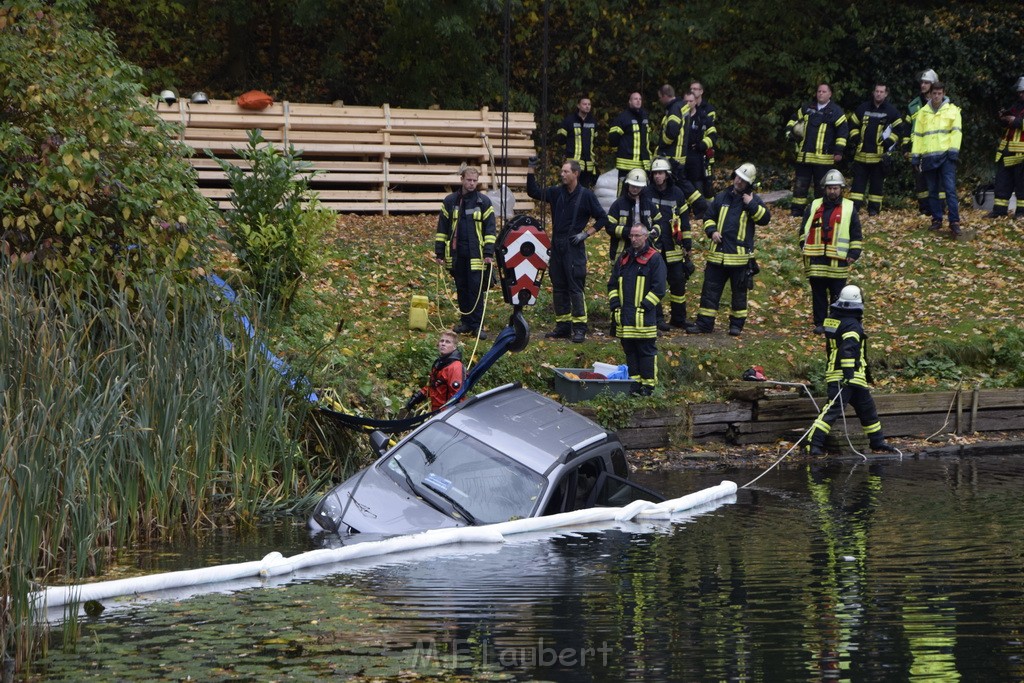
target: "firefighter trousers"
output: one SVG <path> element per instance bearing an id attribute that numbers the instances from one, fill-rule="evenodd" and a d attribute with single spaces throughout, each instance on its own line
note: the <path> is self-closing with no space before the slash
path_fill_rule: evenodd
<path id="1" fill-rule="evenodd" d="M 653 388 L 657 382 L 657 357 L 656 340 L 652 338 L 621 338 L 620 340 L 627 363 L 630 378 L 644 386 Z"/>
<path id="2" fill-rule="evenodd" d="M 1007 216 L 1009 201 L 1012 195 L 1016 194 L 1017 199 L 1015 215 L 1019 217 L 1024 215 L 1024 163 L 1018 163 L 1012 166 L 1005 166 L 1005 159 L 997 163 L 995 182 L 993 214 L 997 216 Z"/>
<path id="3" fill-rule="evenodd" d="M 861 424 L 863 432 L 867 435 L 872 446 L 882 443 L 885 439 L 871 392 L 867 387 L 852 384 L 842 387 L 839 382 L 829 382 L 827 390 L 827 394 L 830 404 L 826 404 L 812 426 L 809 441 L 812 447 L 822 447 L 835 421 L 843 415 L 845 404 L 852 406 Z M 833 401 L 842 389 L 842 397 Z"/>
<path id="4" fill-rule="evenodd" d="M 746 265 L 730 266 L 709 262 L 705 266 L 704 278 L 696 324 L 701 331 L 708 332 L 713 330 L 721 299 L 726 283 L 730 284 L 731 294 L 730 328 L 736 327 L 742 331 L 747 315 Z"/>
<path id="5" fill-rule="evenodd" d="M 859 211 L 866 203 L 869 215 L 874 215 L 880 212 L 883 196 L 883 185 L 886 172 L 885 164 L 881 161 L 873 163 L 853 162 L 853 178 L 850 199 L 854 201 L 855 208 Z"/>
<path id="6" fill-rule="evenodd" d="M 812 310 L 813 322 L 816 327 L 823 325 L 828 313 L 831 303 L 837 299 L 841 291 L 846 285 L 847 279 L 821 277 L 808 277 L 812 293 Z"/>
<path id="7" fill-rule="evenodd" d="M 711 180 L 710 176 L 707 172 L 707 162 L 704 154 L 696 150 L 686 152 L 684 175 L 704 197 L 709 201 L 713 198 L 713 194 Z"/>
<path id="8" fill-rule="evenodd" d="M 470 269 L 470 257 L 460 255 L 455 258 L 451 273 L 454 279 L 462 326 L 474 331 L 480 327 L 482 320 L 484 293 L 482 286 L 484 271 Z"/>
<path id="9" fill-rule="evenodd" d="M 685 297 L 687 279 L 684 262 L 667 262 L 667 276 L 666 281 L 669 292 L 665 298 L 669 303 L 669 309 L 670 313 L 669 324 L 678 327 L 683 327 L 687 319 L 687 311 Z M 657 309 L 657 320 L 659 324 L 665 321 L 665 313 L 660 303 Z"/>
<path id="10" fill-rule="evenodd" d="M 825 175 L 830 168 L 830 165 L 797 162 L 795 166 L 795 175 L 791 215 L 796 216 L 802 216 L 805 209 L 811 199 L 817 196 Z"/>
<path id="11" fill-rule="evenodd" d="M 556 323 L 572 323 L 573 328 L 582 327 L 586 332 L 587 314 L 584 292 L 587 270 L 587 260 L 584 244 L 574 245 L 567 238 L 554 240 L 549 266 L 549 271 L 552 289 L 552 299 Z"/>

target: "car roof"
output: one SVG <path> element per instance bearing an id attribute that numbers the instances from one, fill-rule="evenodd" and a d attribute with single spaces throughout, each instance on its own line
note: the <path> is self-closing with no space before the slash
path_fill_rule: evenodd
<path id="1" fill-rule="evenodd" d="M 596 423 L 561 404 L 516 384 L 509 384 L 476 396 L 444 416 L 445 422 L 502 452 L 535 471 L 545 474 L 570 448 L 578 452 L 589 445 L 605 441 L 612 435 Z"/>

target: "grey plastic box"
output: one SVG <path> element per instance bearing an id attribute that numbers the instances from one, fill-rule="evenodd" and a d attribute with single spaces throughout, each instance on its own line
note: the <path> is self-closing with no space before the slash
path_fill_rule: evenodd
<path id="1" fill-rule="evenodd" d="M 551 368 L 555 374 L 555 390 L 565 402 L 572 403 L 593 399 L 603 392 L 628 394 L 635 384 L 632 379 L 618 380 L 574 379 L 564 374 L 568 372 L 577 375 L 582 372 L 592 371 L 592 368 Z"/>

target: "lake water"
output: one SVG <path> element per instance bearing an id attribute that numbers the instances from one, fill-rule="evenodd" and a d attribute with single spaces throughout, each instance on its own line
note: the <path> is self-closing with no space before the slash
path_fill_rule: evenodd
<path id="1" fill-rule="evenodd" d="M 40 680 L 299 680 L 799 681 L 1024 681 L 1024 457 L 986 457 L 974 459 L 886 460 L 792 467 L 772 472 L 728 502 L 685 521 L 533 537 L 495 546 L 451 548 L 331 570 L 318 577 L 221 594 L 144 604 L 112 605 L 99 618 L 81 618 L 82 637 L 76 653 L 60 653 L 59 626 L 51 653 L 34 672 Z M 139 555 L 148 567 L 189 566 L 257 559 L 272 549 L 290 555 L 310 548 L 300 523 L 272 526 L 246 539 L 215 537 L 176 556 Z M 639 474 L 640 482 L 677 496 L 728 479 L 744 485 L 761 471 Z"/>

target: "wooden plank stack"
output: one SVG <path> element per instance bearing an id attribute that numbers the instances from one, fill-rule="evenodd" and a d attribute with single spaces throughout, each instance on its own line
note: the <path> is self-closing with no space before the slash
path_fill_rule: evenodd
<path id="1" fill-rule="evenodd" d="M 533 201 L 524 194 L 528 159 L 536 153 L 531 137 L 535 124 L 532 113 L 510 112 L 506 148 L 502 146 L 502 112 L 426 110 L 361 106 L 344 106 L 282 102 L 261 111 L 243 110 L 232 101 L 212 100 L 206 105 L 182 100 L 171 106 L 159 101 L 156 109 L 163 119 L 177 126 L 180 140 L 194 149 L 193 163 L 202 193 L 226 209 L 230 192 L 224 172 L 204 152 L 209 149 L 220 158 L 237 161 L 236 149 L 246 146 L 248 130 L 260 128 L 266 141 L 279 146 L 293 145 L 317 173 L 310 182 L 325 206 L 340 212 L 436 212 L 444 196 L 459 185 L 458 170 L 463 163 L 480 167 L 483 189 L 498 187 L 503 164 L 507 161 L 507 185 L 512 189 L 517 210 L 533 210 Z"/>

